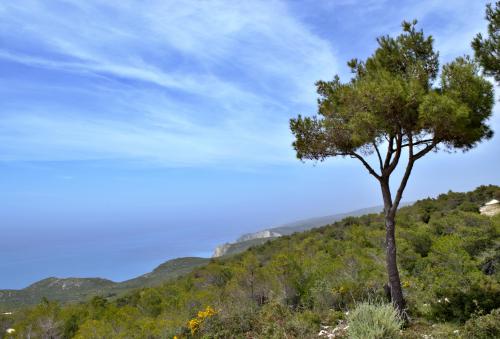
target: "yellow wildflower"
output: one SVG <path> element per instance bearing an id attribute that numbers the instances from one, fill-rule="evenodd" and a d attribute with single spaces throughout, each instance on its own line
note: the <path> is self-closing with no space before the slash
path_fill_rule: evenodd
<path id="1" fill-rule="evenodd" d="M 199 311 L 198 314 L 198 318 L 204 319 L 215 315 L 217 313 L 214 309 L 209 306 L 208 305 L 204 311 Z"/>
<path id="2" fill-rule="evenodd" d="M 208 306 L 204 310 L 197 313 L 197 317 L 190 320 L 189 319 L 188 326 L 193 336 L 199 329 L 204 320 L 217 314 L 217 310 L 216 312 L 212 307 Z"/>
<path id="3" fill-rule="evenodd" d="M 189 319 L 188 326 L 190 330 L 192 335 L 194 335 L 199 329 L 201 322 L 198 318 L 194 318 L 190 320 Z"/>

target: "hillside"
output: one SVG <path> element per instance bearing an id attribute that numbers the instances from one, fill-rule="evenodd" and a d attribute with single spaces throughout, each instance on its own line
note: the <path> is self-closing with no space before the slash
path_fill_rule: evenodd
<path id="1" fill-rule="evenodd" d="M 111 293 L 117 293 L 140 287 L 149 287 L 157 285 L 170 279 L 173 279 L 186 274 L 196 268 L 204 265 L 208 263 L 209 259 L 196 257 L 185 257 L 183 258 L 178 258 L 170 260 L 160 265 L 151 272 L 132 279 L 115 284 L 109 291 Z"/>
<path id="2" fill-rule="evenodd" d="M 366 208 L 355 210 L 350 212 L 320 217 L 312 218 L 290 223 L 269 229 L 272 231 L 284 235 L 290 235 L 296 232 L 301 232 L 306 231 L 311 229 L 328 225 L 341 220 L 348 217 L 354 217 L 369 214 L 375 213 L 379 213 L 383 210 L 383 206 L 378 206 L 374 207 Z M 402 206 L 406 206 L 403 203 Z"/>
<path id="3" fill-rule="evenodd" d="M 68 302 L 84 300 L 93 295 L 105 293 L 106 290 L 117 284 L 109 280 L 97 278 L 70 278 L 62 279 L 51 277 L 37 282 L 21 290 L 0 290 L 0 310 L 9 310 L 21 306 L 37 304 L 44 297 L 53 300 L 57 300 L 63 302 Z"/>
<path id="4" fill-rule="evenodd" d="M 63 333 L 65 338 L 116 337 L 182 338 L 317 338 L 321 329 L 330 329 L 345 322 L 346 314 L 363 300 L 385 300 L 384 286 L 386 282 L 383 217 L 378 213 L 356 217 L 348 217 L 331 225 L 278 238 L 235 255 L 212 260 L 191 272 L 153 288 L 141 288 L 116 299 L 97 297 L 85 304 L 60 307 L 57 303 L 45 302 L 29 310 L 16 313 L 6 320 L 22 338 L 28 332 L 41 338 L 48 333 Z M 434 199 L 425 199 L 399 210 L 397 236 L 399 265 L 411 322 L 400 334 L 405 338 L 447 338 L 454 337 L 471 338 L 470 334 L 497 328 L 500 303 L 500 215 L 490 216 L 479 214 L 479 208 L 492 199 L 500 197 L 500 186 L 483 186 L 470 193 L 446 193 Z"/>
<path id="5" fill-rule="evenodd" d="M 269 228 L 264 230 L 252 233 L 248 233 L 241 236 L 233 243 L 226 243 L 217 247 L 214 251 L 213 257 L 219 257 L 239 253 L 253 246 L 259 245 L 264 243 L 268 240 L 272 240 L 285 235 L 290 235 L 297 232 L 301 232 L 330 224 L 350 216 L 360 216 L 366 214 L 381 212 L 382 207 L 378 206 L 378 207 L 367 208 L 356 210 L 350 212 L 301 220 L 289 223 L 276 227 Z"/>
<path id="6" fill-rule="evenodd" d="M 53 277 L 41 280 L 21 290 L 0 290 L 0 311 L 5 312 L 21 307 L 38 304 L 44 298 L 61 302 L 73 302 L 84 301 L 95 295 L 103 295 L 108 297 L 121 295 L 136 288 L 154 286 L 166 281 L 188 273 L 194 269 L 207 263 L 209 259 L 193 257 L 186 257 L 170 260 L 160 265 L 151 272 L 129 280 L 121 282 L 114 282 L 110 280 L 98 278 L 57 278 Z"/>

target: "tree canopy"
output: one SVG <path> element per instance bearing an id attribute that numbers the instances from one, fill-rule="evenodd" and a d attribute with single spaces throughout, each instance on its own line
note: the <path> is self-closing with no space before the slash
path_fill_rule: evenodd
<path id="1" fill-rule="evenodd" d="M 492 138 L 493 133 L 486 121 L 491 115 L 494 102 L 493 86 L 479 74 L 479 67 L 469 57 L 461 57 L 443 66 L 438 80 L 439 65 L 438 53 L 433 50 L 433 37 L 425 37 L 422 31 L 415 28 L 416 21 L 403 23 L 403 33 L 395 38 L 385 36 L 378 39 L 379 48 L 365 62 L 353 59 L 348 64 L 354 75 L 350 82 L 342 83 L 338 75 L 331 81 L 317 81 L 319 117 L 299 117 L 291 120 L 291 129 L 297 139 L 293 144 L 299 159 L 323 160 L 331 156 L 351 156 L 359 159 L 369 168 L 370 173 L 378 177 L 391 173 L 399 160 L 399 148 L 407 148 L 411 153 L 411 158 L 415 160 L 441 145 L 446 148 L 468 150 L 484 139 Z M 380 168 L 379 173 L 364 160 L 363 156 L 377 152 Z M 388 153 L 384 161 L 378 147 L 386 141 L 388 145 Z"/>
<path id="2" fill-rule="evenodd" d="M 494 8 L 489 3 L 486 9 L 486 18 L 488 22 L 488 37 L 484 38 L 480 33 L 476 36 L 472 43 L 475 55 L 478 60 L 483 67 L 486 74 L 494 77 L 497 82 L 500 82 L 500 1 L 497 1 Z"/>

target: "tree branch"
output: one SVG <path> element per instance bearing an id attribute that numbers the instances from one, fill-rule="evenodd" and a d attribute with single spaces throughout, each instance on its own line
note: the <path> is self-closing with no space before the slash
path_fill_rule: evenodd
<path id="1" fill-rule="evenodd" d="M 398 164 L 400 158 L 402 146 L 402 141 L 403 137 L 402 135 L 398 133 L 396 137 L 396 147 L 394 159 L 392 161 L 386 168 L 386 175 L 390 175 L 394 170 Z"/>
<path id="2" fill-rule="evenodd" d="M 415 162 L 429 152 L 438 144 L 438 140 L 432 138 L 432 143 L 426 146 L 425 148 L 414 154 L 414 145 L 413 137 L 411 133 L 409 133 L 408 140 L 408 150 L 409 154 L 408 159 L 408 163 L 404 174 L 392 205 L 390 213 L 394 216 L 396 212 L 400 202 L 402 198 L 403 193 L 406 186 Z M 420 144 L 423 142 L 416 142 Z"/>
<path id="3" fill-rule="evenodd" d="M 409 143 L 409 153 L 407 166 L 394 200 L 390 212 L 390 214 L 394 217 L 402 197 L 402 195 L 406 186 L 412 170 L 415 161 L 413 153 L 413 137 L 410 132 L 408 137 Z"/>
<path id="4" fill-rule="evenodd" d="M 384 168 L 386 168 L 389 166 L 392 156 L 393 152 L 394 154 L 393 148 L 394 136 L 391 135 L 389 139 L 388 140 L 388 148 L 384 164 Z"/>
<path id="5" fill-rule="evenodd" d="M 354 152 L 351 152 L 349 155 L 352 157 L 354 157 L 360 160 L 367 169 L 371 175 L 372 175 L 380 181 L 381 177 L 379 174 L 377 174 L 367 161 L 361 156 L 358 154 Z"/>
<path id="6" fill-rule="evenodd" d="M 382 158 L 379 150 L 376 144 L 376 142 L 374 142 L 372 143 L 376 151 L 378 157 L 381 174 L 383 171 L 383 167 L 384 169 L 383 165 Z"/>
<path id="7" fill-rule="evenodd" d="M 437 145 L 438 141 L 434 139 L 433 139 L 431 144 L 428 145 L 413 156 L 413 160 L 415 161 L 419 159 L 426 154 L 432 150 Z"/>
<path id="8" fill-rule="evenodd" d="M 432 142 L 435 140 L 433 139 L 427 139 L 423 140 L 420 140 L 416 142 L 413 142 L 413 146 L 415 146 L 426 143 L 426 144 L 430 142 Z M 411 144 L 408 143 L 406 144 L 404 144 L 400 147 L 407 147 Z"/>

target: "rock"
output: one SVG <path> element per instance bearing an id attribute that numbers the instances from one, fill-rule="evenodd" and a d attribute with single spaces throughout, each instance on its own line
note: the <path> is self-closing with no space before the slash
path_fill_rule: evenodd
<path id="1" fill-rule="evenodd" d="M 500 203 L 498 200 L 494 199 L 493 199 L 480 208 L 480 213 L 483 215 L 489 216 L 493 216 L 499 213 L 500 213 Z"/>
<path id="2" fill-rule="evenodd" d="M 323 326 L 322 324 L 320 332 L 318 333 L 318 337 L 323 338 L 333 339 L 336 338 L 347 338 L 347 331 L 349 327 L 346 321 L 340 320 L 337 326 L 333 327 L 331 326 Z"/>

